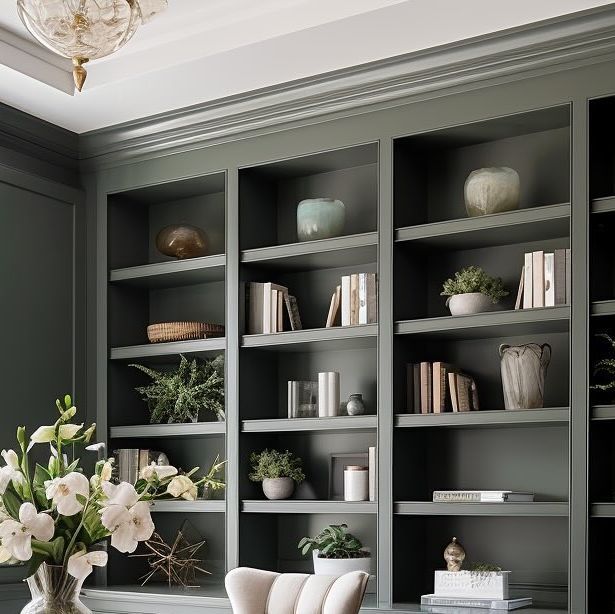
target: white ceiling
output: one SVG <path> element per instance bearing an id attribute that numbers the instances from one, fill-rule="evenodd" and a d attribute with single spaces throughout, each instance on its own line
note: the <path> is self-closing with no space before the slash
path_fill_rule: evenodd
<path id="1" fill-rule="evenodd" d="M 155 114 L 334 70 L 432 47 L 611 3 L 597 0 L 516 0 L 512 2 L 495 2 L 491 0 L 301 0 L 169 0 L 169 10 L 140 29 L 126 47 L 114 55 L 87 65 L 89 75 L 83 93 L 74 94 L 70 61 L 55 56 L 34 42 L 17 17 L 14 0 L 3 0 L 0 10 L 0 101 L 79 133 L 85 132 Z"/>

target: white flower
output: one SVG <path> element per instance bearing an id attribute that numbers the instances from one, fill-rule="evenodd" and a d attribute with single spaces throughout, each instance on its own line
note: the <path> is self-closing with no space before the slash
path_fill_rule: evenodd
<path id="1" fill-rule="evenodd" d="M 126 482 L 121 482 L 118 486 L 109 482 L 102 482 L 102 489 L 107 499 L 105 502 L 105 506 L 119 505 L 128 508 L 133 506 L 138 502 L 139 497 L 133 485 Z"/>
<path id="2" fill-rule="evenodd" d="M 55 441 L 56 437 L 56 428 L 53 424 L 49 426 L 40 426 L 31 436 L 31 442 L 30 447 L 36 443 L 46 443 Z M 64 424 L 59 427 L 59 438 L 66 440 L 72 439 L 83 427 L 83 424 L 79 425 L 71 424 Z"/>
<path id="3" fill-rule="evenodd" d="M 7 464 L 5 467 L 0 468 L 0 495 L 4 494 L 8 486 L 12 481 L 17 482 L 23 481 L 23 475 L 19 468 L 19 462 L 17 454 L 12 450 L 2 450 L 1 454 Z"/>
<path id="4" fill-rule="evenodd" d="M 2 546 L 0 546 L 0 564 L 2 564 L 6 563 L 12 559 L 13 559 L 11 552 L 6 549 Z"/>
<path id="5" fill-rule="evenodd" d="M 151 538 L 155 528 L 150 513 L 150 506 L 147 502 L 139 501 L 130 508 L 116 504 L 105 507 L 101 512 L 101 521 L 103 525 L 111 534 L 111 545 L 119 551 L 125 553 L 131 553 L 135 551 L 139 541 L 145 541 Z"/>
<path id="6" fill-rule="evenodd" d="M 158 465 L 155 463 L 152 464 L 143 468 L 140 473 L 141 478 L 147 481 L 152 481 L 156 477 L 160 480 L 177 475 L 178 470 L 174 467 L 169 465 Z"/>
<path id="7" fill-rule="evenodd" d="M 69 557 L 67 568 L 68 573 L 81 581 L 91 574 L 93 570 L 93 566 L 104 567 L 108 561 L 108 556 L 107 552 L 101 551 L 97 551 L 89 552 L 81 551 Z"/>
<path id="8" fill-rule="evenodd" d="M 106 462 L 105 462 L 101 470 L 100 477 L 101 480 L 107 482 L 112 479 L 113 468 L 112 464 L 108 461 Z"/>
<path id="9" fill-rule="evenodd" d="M 84 505 L 77 500 L 77 494 L 87 498 L 90 491 L 90 483 L 82 473 L 72 472 L 61 478 L 56 478 L 44 483 L 46 490 L 46 497 L 56 505 L 58 513 L 64 516 L 72 516 L 82 511 Z"/>
<path id="10" fill-rule="evenodd" d="M 172 479 L 167 488 L 167 492 L 175 498 L 182 498 L 186 500 L 193 501 L 197 498 L 197 487 L 189 477 L 185 475 L 179 475 Z"/>
<path id="11" fill-rule="evenodd" d="M 69 440 L 75 437 L 79 431 L 84 427 L 83 423 L 79 425 L 73 424 L 64 424 L 60 426 L 59 431 L 59 435 L 61 439 L 65 440 Z"/>
<path id="12" fill-rule="evenodd" d="M 19 522 L 13 519 L 4 521 L 0 526 L 0 537 L 3 549 L 9 552 L 11 556 L 21 561 L 29 561 L 32 556 L 32 548 L 31 543 L 32 537 L 40 541 L 48 542 L 52 539 L 55 529 L 54 522 L 51 516 L 45 513 L 38 513 L 33 503 L 26 502 L 21 505 L 19 512 Z"/>

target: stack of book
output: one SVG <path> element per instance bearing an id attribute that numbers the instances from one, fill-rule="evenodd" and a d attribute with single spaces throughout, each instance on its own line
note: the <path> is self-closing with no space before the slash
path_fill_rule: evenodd
<path id="1" fill-rule="evenodd" d="M 434 594 L 421 596 L 421 605 L 429 608 L 425 611 L 435 614 L 470 614 L 476 611 L 482 611 L 486 610 L 493 611 L 500 610 L 509 611 L 531 606 L 533 602 L 532 598 L 500 599 L 483 598 L 447 597 L 441 597 Z"/>
<path id="2" fill-rule="evenodd" d="M 571 296 L 571 254 L 570 249 L 558 249 L 553 252 L 536 251 L 525 254 L 524 263 L 521 274 L 515 309 L 524 309 L 540 307 L 550 307 L 569 304 Z"/>
<path id="3" fill-rule="evenodd" d="M 268 334 L 285 331 L 287 322 L 291 330 L 301 330 L 302 326 L 296 298 L 288 293 L 288 288 L 271 282 L 251 282 L 246 284 L 246 310 L 247 334 Z"/>
<path id="4" fill-rule="evenodd" d="M 337 287 L 331 298 L 330 306 L 326 322 L 326 328 L 338 325 L 345 326 L 368 324 L 377 322 L 378 316 L 377 281 L 376 273 L 356 273 L 341 277 L 341 284 Z"/>
<path id="5" fill-rule="evenodd" d="M 127 482 L 134 485 L 138 479 L 141 470 L 157 460 L 161 453 L 150 449 L 118 449 L 114 451 L 115 462 L 114 465 L 114 478 L 120 482 Z"/>
<path id="6" fill-rule="evenodd" d="M 502 490 L 498 491 L 474 490 L 445 490 L 443 491 L 433 491 L 433 502 L 442 503 L 511 503 L 534 502 L 534 494 L 532 493 Z"/>
<path id="7" fill-rule="evenodd" d="M 455 366 L 444 362 L 420 362 L 422 363 L 407 364 L 407 412 L 412 413 L 442 413 L 450 411 L 457 412 L 479 410 L 478 392 L 475 380 Z"/>

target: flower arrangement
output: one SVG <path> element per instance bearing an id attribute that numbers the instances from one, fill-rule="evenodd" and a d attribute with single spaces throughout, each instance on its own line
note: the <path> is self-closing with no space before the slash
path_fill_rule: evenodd
<path id="1" fill-rule="evenodd" d="M 84 425 L 71 423 L 77 412 L 70 396 L 55 402 L 60 415 L 54 424 L 38 428 L 28 439 L 25 427 L 16 429 L 20 453 L 4 449 L 1 454 L 6 464 L 0 468 L 0 499 L 6 515 L 0 524 L 0 563 L 13 559 L 29 563 L 28 576 L 53 569 L 62 571 L 56 592 L 47 598 L 63 599 L 59 594 L 74 578 L 81 583 L 92 571 L 94 566 L 106 566 L 108 553 L 95 547 L 110 536 L 111 546 L 123 553 L 133 553 L 138 544 L 151 538 L 155 529 L 150 512 L 151 501 L 158 499 L 195 499 L 199 484 L 214 489 L 224 488 L 224 483 L 214 477 L 223 464 L 216 461 L 207 475 L 199 480 L 194 478 L 197 468 L 181 476 L 175 467 L 152 465 L 143 469 L 136 484 L 124 483 L 112 484 L 112 459 L 97 461 L 93 477 L 88 479 L 79 467 L 80 459 L 68 458 L 67 452 L 74 454 L 75 446 L 89 444 L 95 432 L 95 423 L 85 430 Z M 36 444 L 49 444 L 51 453 L 47 467 L 36 464 L 32 473 L 30 453 Z M 102 443 L 91 447 L 101 449 Z"/>

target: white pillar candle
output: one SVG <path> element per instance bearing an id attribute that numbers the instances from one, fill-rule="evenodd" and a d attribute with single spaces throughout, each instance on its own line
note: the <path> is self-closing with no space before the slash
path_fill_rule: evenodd
<path id="1" fill-rule="evenodd" d="M 337 372 L 322 372 L 318 374 L 318 413 L 319 417 L 328 417 L 337 416 L 339 412 L 340 398 L 340 374 Z"/>
<path id="2" fill-rule="evenodd" d="M 344 501 L 367 501 L 369 497 L 369 474 L 367 466 L 346 466 L 344 472 Z"/>

